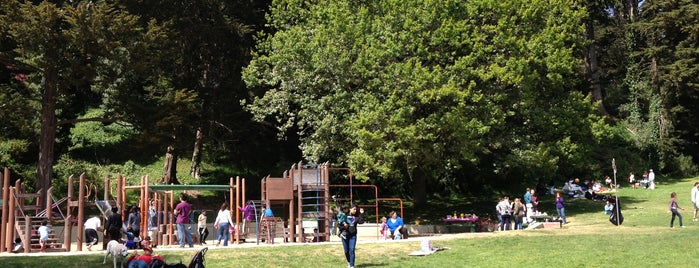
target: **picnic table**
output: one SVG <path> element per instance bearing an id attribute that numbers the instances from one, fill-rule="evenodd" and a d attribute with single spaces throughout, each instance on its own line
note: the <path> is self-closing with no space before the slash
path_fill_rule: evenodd
<path id="1" fill-rule="evenodd" d="M 479 219 L 478 217 L 468 217 L 460 218 L 456 217 L 458 218 L 444 218 L 443 221 L 448 225 L 454 226 L 457 228 L 448 227 L 449 230 L 458 230 L 458 227 L 466 227 L 471 232 L 475 232 L 476 221 L 477 223 Z"/>
<path id="2" fill-rule="evenodd" d="M 533 215 L 529 217 L 533 220 L 535 221 L 533 222 L 544 222 L 553 219 L 553 216 L 542 214 L 540 215 Z"/>

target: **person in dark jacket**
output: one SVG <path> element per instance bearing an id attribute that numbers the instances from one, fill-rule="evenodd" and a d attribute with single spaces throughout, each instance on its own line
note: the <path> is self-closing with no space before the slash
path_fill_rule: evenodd
<path id="1" fill-rule="evenodd" d="M 122 214 L 118 213 L 119 209 L 116 207 L 111 207 L 112 214 L 108 216 L 106 225 L 105 232 L 109 237 L 109 239 L 103 239 L 106 241 L 113 240 L 120 241 L 122 232 L 123 225 Z"/>
<path id="2" fill-rule="evenodd" d="M 343 247 L 345 256 L 348 263 L 348 267 L 354 268 L 355 260 L 355 251 L 357 239 L 357 225 L 364 223 L 364 210 L 359 208 L 355 203 L 350 208 L 346 218 L 346 221 L 343 223 L 338 222 L 338 224 L 342 224 L 348 230 L 346 238 L 342 240 Z"/>

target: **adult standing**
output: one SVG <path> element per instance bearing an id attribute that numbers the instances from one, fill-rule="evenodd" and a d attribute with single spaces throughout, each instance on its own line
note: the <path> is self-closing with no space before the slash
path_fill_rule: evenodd
<path id="1" fill-rule="evenodd" d="M 347 216 L 347 220 L 343 223 L 338 224 L 343 224 L 348 231 L 345 239 L 342 239 L 343 248 L 346 260 L 349 268 L 354 268 L 355 260 L 355 251 L 357 239 L 357 224 L 361 224 L 364 223 L 364 209 L 359 209 L 357 205 L 353 204 L 350 208 Z"/>
<path id="2" fill-rule="evenodd" d="M 217 241 L 216 246 L 219 246 L 222 239 L 224 240 L 223 246 L 227 246 L 229 239 L 229 229 L 232 225 L 231 213 L 226 202 L 224 202 L 221 206 L 214 224 L 214 226 L 218 231 Z"/>
<path id="3" fill-rule="evenodd" d="M 497 207 L 498 212 L 502 219 L 500 226 L 500 231 L 510 230 L 511 220 L 511 205 L 509 201 L 509 197 L 505 196 L 499 203 Z"/>
<path id="4" fill-rule="evenodd" d="M 184 248 L 185 242 L 192 248 L 193 246 L 193 240 L 190 232 L 187 230 L 186 225 L 189 224 L 190 214 L 192 210 L 191 205 L 187 201 L 188 198 L 186 194 L 181 193 L 179 198 L 181 202 L 175 207 L 174 214 L 177 216 L 176 223 L 178 233 L 178 237 L 180 248 Z"/>
<path id="5" fill-rule="evenodd" d="M 655 189 L 655 175 L 653 169 L 650 169 L 648 175 L 648 182 L 649 186 L 648 186 L 651 190 Z"/>
<path id="6" fill-rule="evenodd" d="M 532 189 L 528 188 L 527 187 L 525 195 L 524 193 L 523 200 L 526 207 L 526 212 L 525 210 L 526 216 L 526 220 L 527 222 L 531 222 L 531 213 L 533 210 L 533 202 L 532 197 L 533 193 Z M 518 198 L 514 199 L 517 200 Z"/>
<path id="7" fill-rule="evenodd" d="M 562 220 L 562 224 L 567 224 L 566 219 L 565 213 L 564 198 L 562 197 L 560 192 L 556 192 L 555 199 L 555 205 L 560 219 Z"/>
<path id="8" fill-rule="evenodd" d="M 140 209 L 136 206 L 132 206 L 127 222 L 127 230 L 131 230 L 132 234 L 136 237 L 140 237 L 140 232 L 141 218 Z"/>
<path id="9" fill-rule="evenodd" d="M 395 239 L 400 239 L 407 238 L 407 229 L 404 228 L 404 223 L 401 217 L 397 215 L 396 211 L 391 211 L 389 215 L 390 215 L 390 219 L 388 219 L 387 223 L 391 236 Z"/>
<path id="10" fill-rule="evenodd" d="M 109 240 L 113 240 L 120 241 L 122 232 L 122 228 L 123 224 L 122 215 L 117 211 L 119 211 L 118 207 L 112 207 L 111 210 L 112 214 L 108 216 L 107 222 L 105 230 L 105 233 L 108 234 Z"/>
<path id="11" fill-rule="evenodd" d="M 95 216 L 88 218 L 84 224 L 84 229 L 86 245 L 88 250 L 91 251 L 91 247 L 99 242 L 98 241 L 98 235 L 97 231 L 101 226 L 101 221 L 99 217 Z"/>
<path id="12" fill-rule="evenodd" d="M 631 171 L 628 179 L 630 186 L 634 189 L 636 189 L 635 175 L 634 175 L 633 171 Z"/>
<path id="13" fill-rule="evenodd" d="M 206 244 L 206 242 L 205 241 L 209 233 L 207 226 L 207 211 L 203 209 L 198 217 L 197 225 L 199 234 L 199 241 L 201 245 Z"/>
<path id="14" fill-rule="evenodd" d="M 693 221 L 696 222 L 697 220 L 697 213 L 699 210 L 699 182 L 696 182 L 695 181 L 694 186 L 691 191 L 691 200 L 693 204 L 694 208 L 693 217 Z"/>
<path id="15" fill-rule="evenodd" d="M 517 230 L 517 229 L 522 230 L 523 228 L 523 215 L 526 213 L 524 212 L 530 210 L 524 206 L 519 198 L 515 198 L 513 205 L 513 209 L 514 221 L 515 224 L 514 229 Z"/>

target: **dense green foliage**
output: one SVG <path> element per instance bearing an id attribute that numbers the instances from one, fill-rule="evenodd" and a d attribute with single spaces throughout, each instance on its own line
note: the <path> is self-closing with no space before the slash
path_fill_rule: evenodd
<path id="1" fill-rule="evenodd" d="M 17 177 L 43 187 L 57 177 L 59 187 L 69 175 L 87 171 L 94 180 L 119 171 L 135 177 L 142 171 L 156 179 L 164 175 L 158 170 L 168 146 L 190 166 L 177 165 L 178 177 L 213 182 L 237 175 L 250 178 L 279 174 L 294 161 L 324 162 L 351 167 L 357 180 L 379 185 L 383 195 L 412 196 L 416 205 L 425 204 L 431 194 L 468 194 L 514 189 L 573 177 L 598 178 L 611 173 L 611 158 L 615 158 L 621 174 L 655 168 L 660 176 L 697 173 L 697 137 L 699 49 L 699 5 L 694 1 L 508 1 L 393 1 L 206 0 L 186 1 L 40 1 L 0 0 L 0 165 L 10 167 Z"/>

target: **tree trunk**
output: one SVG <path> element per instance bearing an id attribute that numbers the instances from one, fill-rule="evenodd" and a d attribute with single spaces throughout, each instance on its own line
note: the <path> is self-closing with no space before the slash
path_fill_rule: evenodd
<path id="1" fill-rule="evenodd" d="M 588 21 L 586 29 L 587 40 L 590 42 L 587 48 L 587 56 L 585 61 L 586 69 L 589 78 L 591 83 L 591 93 L 593 102 L 599 102 L 599 112 L 603 115 L 608 116 L 608 112 L 607 112 L 603 102 L 603 98 L 602 89 L 600 83 L 600 74 L 597 55 L 596 52 L 596 47 L 593 20 L 590 18 Z"/>
<path id="2" fill-rule="evenodd" d="M 200 153 L 201 145 L 203 138 L 203 132 L 201 131 L 201 127 L 199 127 L 196 132 L 195 140 L 192 157 L 192 162 L 190 170 L 190 175 L 194 177 L 197 180 L 201 179 L 200 178 L 200 169 L 201 155 Z"/>
<path id="3" fill-rule="evenodd" d="M 420 168 L 416 168 L 413 173 L 413 200 L 415 208 L 420 208 L 425 206 L 427 197 L 426 183 L 427 177 L 425 172 Z"/>
<path id="4" fill-rule="evenodd" d="M 163 182 L 166 184 L 179 184 L 178 179 L 177 181 L 176 173 L 177 157 L 174 151 L 174 146 L 170 145 L 167 149 L 166 157 L 164 165 Z"/>
<path id="5" fill-rule="evenodd" d="M 55 112 L 57 103 L 57 88 L 58 70 L 53 67 L 49 67 L 44 72 L 44 89 L 42 98 L 41 121 L 41 129 L 39 145 L 39 154 L 37 170 L 36 190 L 40 190 L 39 205 L 46 200 L 46 190 L 50 187 L 53 174 L 54 148 L 56 133 L 56 123 L 57 121 Z M 47 58 L 52 58 L 48 53 Z"/>

